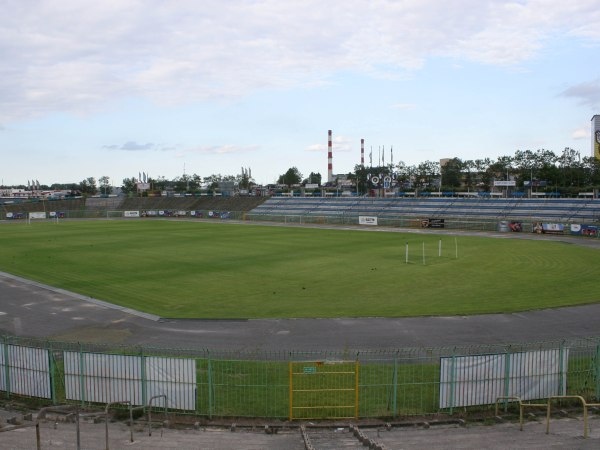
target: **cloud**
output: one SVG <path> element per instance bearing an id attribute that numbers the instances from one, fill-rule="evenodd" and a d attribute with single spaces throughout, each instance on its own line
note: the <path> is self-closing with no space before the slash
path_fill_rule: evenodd
<path id="1" fill-rule="evenodd" d="M 116 144 L 102 146 L 105 148 L 111 150 L 137 151 L 152 150 L 156 149 L 156 145 L 152 143 L 140 144 L 134 141 L 128 141 L 121 145 L 114 145 Z"/>
<path id="2" fill-rule="evenodd" d="M 187 149 L 182 151 L 179 156 L 190 153 L 209 154 L 223 155 L 224 154 L 237 154 L 251 152 L 258 150 L 258 146 L 247 146 L 225 145 L 221 145 L 219 146 L 203 146 Z"/>
<path id="3" fill-rule="evenodd" d="M 332 142 L 332 152 L 349 152 L 353 150 L 352 144 L 352 140 L 344 136 L 338 136 L 334 135 Z M 328 149 L 328 143 L 318 143 L 316 144 L 312 144 L 306 147 L 304 151 L 313 152 L 318 152 L 327 153 Z"/>
<path id="4" fill-rule="evenodd" d="M 574 130 L 572 134 L 572 138 L 577 140 L 582 139 L 588 139 L 590 138 L 590 134 L 589 127 L 587 128 L 581 128 Z"/>
<path id="5" fill-rule="evenodd" d="M 561 93 L 562 96 L 578 99 L 580 104 L 590 106 L 594 108 L 598 107 L 600 104 L 600 78 L 592 81 L 581 83 L 568 88 Z"/>
<path id="6" fill-rule="evenodd" d="M 392 104 L 389 108 L 396 109 L 404 110 L 408 109 L 412 109 L 416 108 L 416 104 L 404 103 L 398 103 L 396 104 Z"/>
<path id="7" fill-rule="evenodd" d="M 59 0 L 3 1 L 3 16 L 0 31 L 0 53 L 3 63 L 0 67 L 0 121 L 4 122 L 58 112 L 86 114 L 103 108 L 112 101 L 130 97 L 142 97 L 161 104 L 170 104 L 240 97 L 261 89 L 322 85 L 340 71 L 362 72 L 370 76 L 396 76 L 421 68 L 430 57 L 443 57 L 502 66 L 515 66 L 533 57 L 556 35 L 567 36 L 596 45 L 600 40 L 600 20 L 596 0 L 526 0 L 509 2 L 458 0 L 439 7 L 439 0 L 386 0 L 331 2 L 308 0 L 302 2 L 221 0 L 163 2 L 159 0 L 121 0 L 117 2 Z"/>

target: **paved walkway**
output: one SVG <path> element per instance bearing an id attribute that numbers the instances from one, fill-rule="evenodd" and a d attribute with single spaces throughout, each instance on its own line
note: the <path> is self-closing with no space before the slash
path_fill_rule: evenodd
<path id="1" fill-rule="evenodd" d="M 208 348 L 216 350 L 297 350 L 308 351 L 321 350 L 325 342 L 329 350 L 391 349 L 413 347 L 434 347 L 473 344 L 490 344 L 524 342 L 598 336 L 599 331 L 600 304 L 508 314 L 495 314 L 472 316 L 403 318 L 392 319 L 374 318 L 219 320 L 162 320 L 155 316 L 139 313 L 5 274 L 0 273 L 0 333 L 21 336 L 45 337 L 68 341 L 113 343 L 178 348 Z"/>
<path id="2" fill-rule="evenodd" d="M 510 422 L 492 425 L 476 423 L 436 425 L 433 421 L 429 427 L 407 423 L 389 428 L 382 426 L 369 427 L 359 426 L 359 430 L 365 437 L 389 449 L 510 449 L 600 449 L 600 416 L 594 415 L 589 418 L 589 438 L 583 439 L 583 421 L 581 416 L 552 419 L 550 433 L 546 434 L 545 416 L 541 416 L 527 422 L 522 433 L 517 423 Z M 279 428 L 277 433 L 265 433 L 265 424 L 258 423 L 253 427 L 218 427 L 202 426 L 173 429 L 163 428 L 157 423 L 150 437 L 145 422 L 135 422 L 133 429 L 133 443 L 130 439 L 130 428 L 123 422 L 109 422 L 109 448 L 114 449 L 136 448 L 141 449 L 209 449 L 216 450 L 243 449 L 247 450 L 270 449 L 301 450 L 305 448 L 303 438 L 297 423 L 291 426 Z M 308 423 L 305 433 L 315 449 L 324 450 L 354 449 L 359 450 L 366 448 L 350 430 L 348 424 L 324 428 L 315 428 Z M 11 416 L 23 417 L 17 413 L 0 409 L 0 449 L 29 450 L 36 448 L 35 413 L 32 421 L 19 420 L 21 428 L 14 428 L 6 423 L 6 419 Z M 48 414 L 48 419 L 40 422 L 41 449 L 76 449 L 77 436 L 75 423 L 65 422 L 63 417 L 56 418 Z M 81 419 L 80 424 L 80 437 L 81 449 L 106 449 L 105 426 L 103 421 L 94 424 L 92 420 Z"/>

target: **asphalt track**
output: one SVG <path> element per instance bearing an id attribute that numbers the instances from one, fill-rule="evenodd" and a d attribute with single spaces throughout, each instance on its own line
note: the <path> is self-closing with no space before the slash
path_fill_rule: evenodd
<path id="1" fill-rule="evenodd" d="M 516 343 L 575 338 L 595 337 L 600 335 L 600 304 L 506 314 L 441 317 L 388 318 L 282 319 L 224 320 L 183 320 L 167 319 L 131 310 L 0 272 L 0 332 L 7 335 L 51 338 L 56 340 L 165 347 L 187 349 L 207 348 L 216 350 L 313 351 L 326 349 L 332 351 L 459 346 L 459 345 Z M 600 249 L 600 239 L 538 236 L 530 234 L 485 233 L 490 237 L 558 240 Z M 414 230 L 383 228 L 374 228 L 369 231 L 396 232 L 429 232 L 429 230 Z M 464 236 L 465 232 L 447 232 Z"/>

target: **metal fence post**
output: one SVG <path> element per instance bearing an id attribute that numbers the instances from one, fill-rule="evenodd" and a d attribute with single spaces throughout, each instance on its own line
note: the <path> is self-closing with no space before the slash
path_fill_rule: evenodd
<path id="1" fill-rule="evenodd" d="M 82 346 L 79 342 L 79 378 L 80 388 L 81 406 L 83 407 L 85 404 L 85 389 L 84 376 L 85 366 L 82 348 Z"/>
<path id="2" fill-rule="evenodd" d="M 596 347 L 595 369 L 595 377 L 596 383 L 595 390 L 596 400 L 600 400 L 600 345 L 599 343 Z"/>
<path id="3" fill-rule="evenodd" d="M 146 366 L 145 361 L 146 357 L 144 356 L 143 347 L 140 347 L 140 365 L 141 385 L 142 405 L 146 405 L 147 401 L 147 387 Z"/>
<path id="4" fill-rule="evenodd" d="M 212 419 L 213 411 L 213 395 L 212 372 L 212 366 L 211 361 L 210 352 L 208 352 L 207 367 L 208 389 L 208 414 L 210 419 Z"/>
<path id="5" fill-rule="evenodd" d="M 355 363 L 355 418 L 358 419 L 359 415 L 359 366 L 358 353 L 357 356 Z"/>
<path id="6" fill-rule="evenodd" d="M 397 397 L 398 377 L 398 373 L 397 358 L 395 358 L 394 361 L 393 383 L 393 417 L 395 418 L 397 415 Z"/>
<path id="7" fill-rule="evenodd" d="M 4 339 L 4 347 L 3 345 L 4 353 L 4 357 L 6 388 L 6 395 L 7 399 L 10 399 L 11 386 L 10 379 L 10 373 L 9 360 L 8 343 L 8 339 Z"/>
<path id="8" fill-rule="evenodd" d="M 510 349 L 508 349 L 505 355 L 505 360 L 504 383 L 504 394 L 505 398 L 504 405 L 504 411 L 507 412 L 508 402 L 508 397 L 510 394 L 510 364 L 511 358 Z"/>
<path id="9" fill-rule="evenodd" d="M 54 356 L 52 342 L 47 342 L 49 359 L 49 366 L 50 382 L 51 396 L 52 404 L 55 405 L 57 404 L 56 393 L 56 369 L 55 358 Z"/>
<path id="10" fill-rule="evenodd" d="M 564 341 L 561 341 L 559 349 L 559 395 L 566 395 L 565 389 L 564 386 L 564 373 L 565 369 L 564 364 Z M 568 366 L 568 361 L 567 363 L 567 368 Z"/>
<path id="11" fill-rule="evenodd" d="M 453 351 L 453 354 L 451 359 L 451 363 L 450 390 L 450 410 L 449 412 L 451 416 L 453 414 L 454 400 L 455 379 L 456 377 L 456 358 L 455 351 Z"/>

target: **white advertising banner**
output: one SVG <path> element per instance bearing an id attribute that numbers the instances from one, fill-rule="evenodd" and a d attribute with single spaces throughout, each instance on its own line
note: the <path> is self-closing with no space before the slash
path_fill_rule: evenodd
<path id="1" fill-rule="evenodd" d="M 495 181 L 494 182 L 494 186 L 497 187 L 515 187 L 516 185 L 516 181 L 512 180 L 509 181 L 497 180 Z"/>
<path id="2" fill-rule="evenodd" d="M 32 219 L 46 219 L 46 213 L 44 212 L 30 212 L 29 214 L 29 218 Z"/>
<path id="3" fill-rule="evenodd" d="M 140 211 L 124 211 L 124 217 L 140 217 Z"/>
<path id="4" fill-rule="evenodd" d="M 169 409 L 195 410 L 196 406 L 196 376 L 195 361 L 191 359 L 168 358 L 156 357 L 145 357 L 147 388 L 147 399 L 159 395 L 166 395 Z M 164 399 L 158 399 L 154 404 L 160 406 L 164 406 Z"/>
<path id="5" fill-rule="evenodd" d="M 196 384 L 195 361 L 191 359 L 165 358 L 70 352 L 64 352 L 66 399 L 103 403 L 118 401 L 129 401 L 134 405 L 144 405 L 154 395 L 166 395 L 169 409 L 195 410 L 196 398 Z M 164 407 L 164 401 L 159 399 L 155 404 Z"/>
<path id="6" fill-rule="evenodd" d="M 49 351 L 45 349 L 34 348 L 12 345 L 0 344 L 0 390 L 5 391 L 15 394 L 43 398 L 51 398 Z"/>
<path id="7" fill-rule="evenodd" d="M 440 408 L 444 408 L 492 404 L 501 396 L 517 396 L 524 400 L 541 399 L 556 395 L 564 395 L 566 388 L 568 349 L 554 349 L 508 354 L 478 355 L 440 358 Z"/>
<path id="8" fill-rule="evenodd" d="M 374 225 L 376 226 L 378 224 L 376 216 L 359 216 L 359 225 Z"/>
<path id="9" fill-rule="evenodd" d="M 141 358 L 137 356 L 113 355 L 71 352 L 64 352 L 65 387 L 67 399 L 103 403 L 129 400 L 134 405 L 142 405 L 141 374 Z M 80 384 L 83 379 L 83 386 Z"/>

